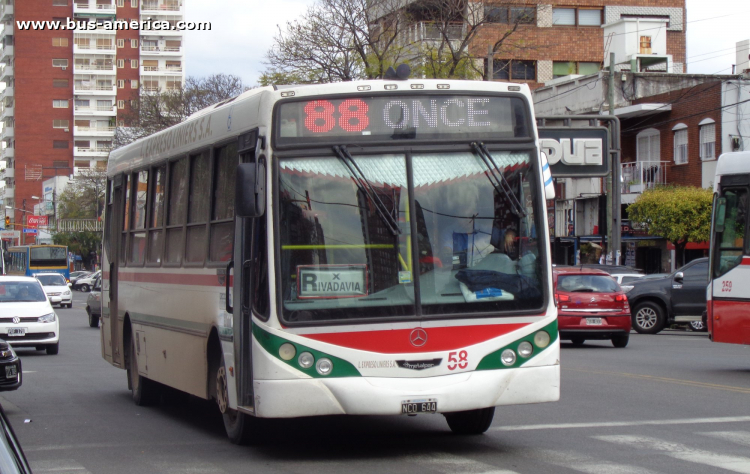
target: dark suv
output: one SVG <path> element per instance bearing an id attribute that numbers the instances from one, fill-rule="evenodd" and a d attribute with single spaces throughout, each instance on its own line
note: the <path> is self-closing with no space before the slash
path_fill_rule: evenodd
<path id="1" fill-rule="evenodd" d="M 694 321 L 701 321 L 702 314 L 706 308 L 706 288 L 708 284 L 708 258 L 700 258 L 689 263 L 668 276 L 657 279 L 637 280 L 630 284 L 634 287 L 627 294 L 628 299 L 631 309 L 633 329 L 642 334 L 656 334 L 670 324 L 677 322 L 688 323 Z"/>

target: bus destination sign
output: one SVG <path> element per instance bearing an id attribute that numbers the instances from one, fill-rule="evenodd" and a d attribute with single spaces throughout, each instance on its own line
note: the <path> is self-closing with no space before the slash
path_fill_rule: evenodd
<path id="1" fill-rule="evenodd" d="M 523 101 L 517 97 L 442 95 L 420 95 L 416 96 L 366 97 L 285 102 L 278 107 L 276 125 L 276 144 L 283 145 L 323 142 L 339 144 L 343 143 L 390 139 L 430 139 L 445 138 L 474 140 L 530 137 L 526 110 Z"/>
<path id="2" fill-rule="evenodd" d="M 297 266 L 297 274 L 298 298 L 316 298 L 320 299 L 331 298 L 353 298 L 367 296 L 368 292 L 367 277 L 367 264 L 360 265 L 323 265 Z"/>

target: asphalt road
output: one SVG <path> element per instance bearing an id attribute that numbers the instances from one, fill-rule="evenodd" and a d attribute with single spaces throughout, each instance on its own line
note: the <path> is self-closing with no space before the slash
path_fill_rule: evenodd
<path id="1" fill-rule="evenodd" d="M 453 473 L 464 474 L 497 473 L 750 473 L 750 348 L 710 343 L 705 334 L 674 330 L 654 336 L 633 335 L 627 349 L 616 349 L 606 342 L 593 342 L 577 349 L 564 343 L 562 358 L 562 397 L 559 403 L 498 408 L 492 429 L 484 436 L 462 437 L 451 435 L 441 415 L 410 417 L 332 417 L 282 421 L 268 431 L 266 444 L 256 447 L 237 447 L 226 441 L 220 417 L 213 404 L 195 399 L 180 406 L 136 407 L 130 399 L 124 371 L 110 366 L 101 358 L 98 329 L 89 328 L 84 310 L 86 294 L 75 292 L 74 308 L 57 310 L 62 325 L 60 355 L 48 356 L 44 353 L 21 348 L 25 381 L 19 391 L 3 393 L 0 399 L 36 473 L 306 473 Z"/>

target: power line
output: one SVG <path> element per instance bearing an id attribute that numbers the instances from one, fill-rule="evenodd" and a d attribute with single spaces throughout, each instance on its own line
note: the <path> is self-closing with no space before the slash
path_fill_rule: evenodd
<path id="1" fill-rule="evenodd" d="M 696 116 L 706 114 L 704 113 L 715 111 L 749 102 L 750 102 L 750 98 L 736 103 L 729 104 L 711 109 L 702 111 L 663 121 L 647 125 L 650 127 L 654 127 L 677 121 Z M 637 129 L 631 128 L 632 129 L 623 130 L 623 134 L 625 132 L 635 131 Z"/>

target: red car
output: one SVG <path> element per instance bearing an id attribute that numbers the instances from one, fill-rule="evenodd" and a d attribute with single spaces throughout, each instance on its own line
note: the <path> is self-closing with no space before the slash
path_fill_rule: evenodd
<path id="1" fill-rule="evenodd" d="M 587 339 L 610 339 L 614 347 L 621 348 L 627 347 L 631 326 L 631 315 L 627 297 L 619 285 L 609 274 L 601 270 L 573 267 L 569 268 L 554 269 L 553 274 L 555 301 L 558 308 L 558 319 L 560 338 L 570 340 L 575 345 L 583 344 Z"/>

